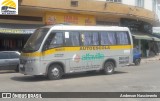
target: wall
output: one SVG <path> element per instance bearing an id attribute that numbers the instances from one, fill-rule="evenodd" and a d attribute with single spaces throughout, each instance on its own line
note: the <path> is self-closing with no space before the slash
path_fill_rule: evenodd
<path id="1" fill-rule="evenodd" d="M 158 9 L 157 8 L 157 14 L 160 22 L 160 9 Z M 160 6 L 158 7 L 160 8 Z"/>
<path id="2" fill-rule="evenodd" d="M 135 0 L 122 0 L 122 3 L 125 4 L 135 6 Z"/>
<path id="3" fill-rule="evenodd" d="M 38 8 L 43 8 L 47 10 L 48 9 L 52 11 L 52 10 L 57 12 L 61 11 L 68 13 L 68 12 L 84 14 L 99 15 L 98 13 L 105 14 L 103 15 L 107 14 L 122 15 L 126 16 L 130 15 L 135 18 L 137 19 L 138 18 L 147 20 L 151 20 L 154 21 L 158 19 L 155 19 L 155 13 L 151 11 L 142 8 L 126 5 L 124 5 L 120 3 L 109 3 L 103 2 L 92 0 L 78 0 L 78 7 L 72 7 L 70 3 L 71 0 L 23 0 L 21 4 L 22 6 L 26 6 Z M 129 1 L 131 0 L 127 0 Z"/>
<path id="4" fill-rule="evenodd" d="M 144 8 L 149 10 L 153 11 L 153 4 L 152 0 L 144 0 Z M 156 5 L 155 4 L 155 6 L 156 6 Z"/>
<path id="5" fill-rule="evenodd" d="M 152 8 L 153 5 L 152 4 L 153 0 L 144 0 L 144 8 L 149 10 L 152 11 L 153 11 L 153 6 Z M 135 6 L 136 2 L 136 0 L 122 0 L 122 4 L 130 5 Z M 96 0 L 99 1 L 107 1 L 105 0 Z"/>

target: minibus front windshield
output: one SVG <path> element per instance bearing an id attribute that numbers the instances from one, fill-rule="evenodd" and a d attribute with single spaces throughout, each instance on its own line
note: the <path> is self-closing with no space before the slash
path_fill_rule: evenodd
<path id="1" fill-rule="evenodd" d="M 49 30 L 49 28 L 39 28 L 41 29 L 37 29 L 31 36 L 28 40 L 23 49 L 22 52 L 33 52 L 37 51 L 40 47 L 43 40 Z"/>

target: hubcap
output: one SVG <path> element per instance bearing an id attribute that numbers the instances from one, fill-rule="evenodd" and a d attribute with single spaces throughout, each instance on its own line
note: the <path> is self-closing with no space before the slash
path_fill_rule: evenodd
<path id="1" fill-rule="evenodd" d="M 113 71 L 113 65 L 112 64 L 108 64 L 107 66 L 107 70 L 109 73 Z"/>
<path id="2" fill-rule="evenodd" d="M 52 69 L 52 75 L 57 76 L 59 76 L 59 70 L 57 68 L 53 68 L 55 69 Z"/>

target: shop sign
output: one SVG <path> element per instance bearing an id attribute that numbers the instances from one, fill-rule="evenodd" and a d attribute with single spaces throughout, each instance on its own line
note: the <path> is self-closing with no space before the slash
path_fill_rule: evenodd
<path id="1" fill-rule="evenodd" d="M 51 12 L 47 12 L 45 17 L 45 21 L 46 25 L 52 25 L 62 23 L 67 23 L 75 25 L 96 25 L 96 20 L 94 16 L 90 15 L 75 14 L 64 13 L 60 13 L 54 12 L 56 13 Z"/>
<path id="2" fill-rule="evenodd" d="M 20 34 L 30 34 L 34 33 L 35 29 L 6 29 L 0 28 L 0 33 L 7 33 Z"/>

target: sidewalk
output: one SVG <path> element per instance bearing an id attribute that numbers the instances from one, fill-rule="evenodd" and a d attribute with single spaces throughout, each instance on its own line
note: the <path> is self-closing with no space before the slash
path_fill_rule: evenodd
<path id="1" fill-rule="evenodd" d="M 145 58 L 147 57 L 144 57 L 141 59 L 141 63 L 146 63 L 156 61 L 160 61 L 160 53 L 159 55 L 151 57 Z"/>

